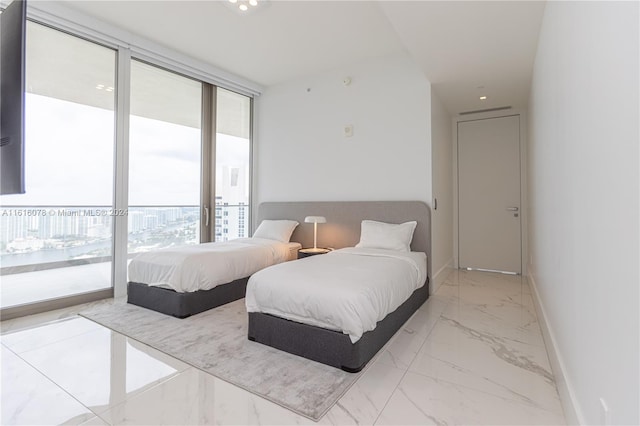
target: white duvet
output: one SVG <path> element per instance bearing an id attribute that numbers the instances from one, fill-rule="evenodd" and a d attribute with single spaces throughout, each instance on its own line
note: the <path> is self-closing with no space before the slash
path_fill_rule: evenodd
<path id="1" fill-rule="evenodd" d="M 248 312 L 262 312 L 302 323 L 339 331 L 349 335 L 352 342 L 358 341 L 364 333 L 374 329 L 377 323 L 400 306 L 418 288 L 425 284 L 427 273 L 426 254 L 415 252 L 402 252 L 374 249 L 346 248 L 332 252 L 274 266 L 256 273 L 249 280 L 245 299 Z"/>
<path id="2" fill-rule="evenodd" d="M 128 281 L 155 286 L 168 286 L 178 292 L 191 292 L 199 290 L 207 290 L 219 285 L 249 276 L 262 269 L 289 259 L 290 248 L 295 245 L 299 247 L 298 243 L 284 243 L 273 240 L 257 238 L 242 238 L 225 242 L 204 243 L 196 245 L 162 249 L 137 255 L 130 263 L 128 269 Z"/>

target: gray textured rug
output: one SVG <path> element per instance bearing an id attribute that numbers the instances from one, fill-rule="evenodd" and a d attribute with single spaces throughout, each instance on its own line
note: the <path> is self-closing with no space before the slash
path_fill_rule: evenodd
<path id="1" fill-rule="evenodd" d="M 143 308 L 123 303 L 97 307 L 80 313 L 80 315 L 159 350 L 202 370 L 309 418 L 317 421 L 327 412 L 358 378 L 360 374 L 352 374 L 247 340 L 247 315 L 243 299 L 231 303 L 185 319 L 178 319 Z"/>

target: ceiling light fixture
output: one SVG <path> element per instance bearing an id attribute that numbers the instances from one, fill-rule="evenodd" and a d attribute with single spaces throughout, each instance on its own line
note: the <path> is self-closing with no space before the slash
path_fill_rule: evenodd
<path id="1" fill-rule="evenodd" d="M 250 8 L 254 8 L 258 6 L 259 2 L 258 0 L 228 0 L 230 4 L 236 5 L 241 12 L 247 12 Z"/>
<path id="2" fill-rule="evenodd" d="M 487 96 L 480 96 L 480 100 L 486 100 L 487 98 Z"/>
<path id="3" fill-rule="evenodd" d="M 98 90 L 104 90 L 108 92 L 112 92 L 115 90 L 114 87 L 110 86 L 106 86 L 103 84 L 97 84 L 95 88 Z"/>

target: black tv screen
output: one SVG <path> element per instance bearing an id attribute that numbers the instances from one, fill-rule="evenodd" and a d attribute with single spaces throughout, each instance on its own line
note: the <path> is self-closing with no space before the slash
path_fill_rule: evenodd
<path id="1" fill-rule="evenodd" d="M 26 0 L 14 0 L 0 15 L 0 162 L 0 194 L 17 194 L 25 192 L 24 156 L 25 75 Z"/>

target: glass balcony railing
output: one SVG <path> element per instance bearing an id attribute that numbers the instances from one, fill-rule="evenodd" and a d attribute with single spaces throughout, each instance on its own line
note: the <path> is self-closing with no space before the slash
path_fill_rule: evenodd
<path id="1" fill-rule="evenodd" d="M 91 263 L 109 262 L 112 258 L 112 225 L 114 216 L 126 216 L 128 227 L 128 250 L 130 258 L 138 253 L 162 248 L 199 243 L 200 215 L 200 206 L 130 206 L 127 210 L 117 211 L 108 206 L 0 206 L 0 276 L 36 270 L 54 269 Z M 248 236 L 249 224 L 249 206 L 241 204 L 217 204 L 212 218 L 216 242 Z"/>
<path id="2" fill-rule="evenodd" d="M 199 206 L 131 206 L 128 210 L 117 211 L 108 206 L 4 206 L 0 207 L 0 273 L 4 275 L 36 270 L 53 269 L 90 263 L 110 262 L 112 255 L 112 225 L 114 216 L 126 216 L 129 230 L 129 252 L 134 253 L 151 249 L 186 244 L 194 244 L 198 242 Z"/>
<path id="3" fill-rule="evenodd" d="M 0 263 L 2 275 L 27 271 L 50 269 L 80 264 L 110 261 L 112 248 L 112 219 L 117 214 L 126 214 L 126 212 L 116 212 L 108 206 L 13 206 L 3 205 L 0 209 Z"/>

